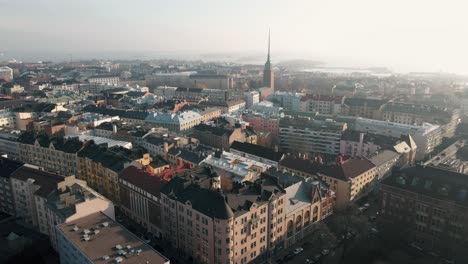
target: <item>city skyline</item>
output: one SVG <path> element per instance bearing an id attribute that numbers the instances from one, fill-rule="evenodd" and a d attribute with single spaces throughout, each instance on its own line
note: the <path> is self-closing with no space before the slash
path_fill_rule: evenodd
<path id="1" fill-rule="evenodd" d="M 466 4 L 460 1 L 453 1 L 449 4 L 432 1 L 396 1 L 384 4 L 366 0 L 351 3 L 336 1 L 324 3 L 304 1 L 295 1 L 286 5 L 279 1 L 266 1 L 222 3 L 207 1 L 194 3 L 186 1 L 165 2 L 159 1 L 142 1 L 137 4 L 123 1 L 112 2 L 112 9 L 109 1 L 82 1 L 74 3 L 64 3 L 55 0 L 33 1 L 20 0 L 14 2 L 0 1 L 0 8 L 4 11 L 1 19 L 0 34 L 9 39 L 0 46 L 1 60 L 19 59 L 42 60 L 53 59 L 57 61 L 67 60 L 72 53 L 75 59 L 122 59 L 181 58 L 210 60 L 219 58 L 244 62 L 246 57 L 261 57 L 264 53 L 266 41 L 265 31 L 272 29 L 272 52 L 276 62 L 288 59 L 307 59 L 324 62 L 336 66 L 352 66 L 361 67 L 386 66 L 396 71 L 439 71 L 461 73 L 468 73 L 468 63 L 462 60 L 463 49 L 468 43 L 466 36 L 468 29 L 463 26 L 463 11 Z"/>

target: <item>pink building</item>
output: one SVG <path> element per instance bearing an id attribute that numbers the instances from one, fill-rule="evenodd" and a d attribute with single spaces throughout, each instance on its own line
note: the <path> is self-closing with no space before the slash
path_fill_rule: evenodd
<path id="1" fill-rule="evenodd" d="M 246 114 L 242 116 L 243 121 L 249 122 L 249 126 L 250 126 L 257 132 L 269 132 L 271 136 L 271 143 L 276 146 L 279 142 L 279 118 L 269 118 L 269 117 L 257 114 Z"/>

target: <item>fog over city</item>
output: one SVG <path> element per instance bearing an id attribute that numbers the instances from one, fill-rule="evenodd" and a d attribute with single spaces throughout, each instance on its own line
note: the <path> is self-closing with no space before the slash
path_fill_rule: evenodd
<path id="1" fill-rule="evenodd" d="M 14 59 L 27 61 L 46 60 L 67 61 L 72 53 L 75 59 L 108 58 L 146 59 L 155 58 L 186 58 L 207 60 L 221 58 L 239 62 L 263 62 L 268 28 L 272 30 L 272 51 L 275 55 L 276 62 L 287 59 L 310 59 L 324 62 L 330 65 L 366 67 L 373 66 L 385 66 L 396 71 L 434 71 L 453 72 L 463 74 L 468 72 L 468 62 L 465 57 L 468 40 L 468 29 L 466 21 L 467 1 L 440 1 L 405 0 L 385 1 L 362 0 L 352 1 L 317 1 L 303 0 L 281 1 L 275 0 L 241 1 L 217 1 L 213 0 L 191 1 L 162 1 L 82 0 L 78 1 L 40 0 L 35 1 L 21 0 L 10 1 L 0 0 L 0 61 Z"/>

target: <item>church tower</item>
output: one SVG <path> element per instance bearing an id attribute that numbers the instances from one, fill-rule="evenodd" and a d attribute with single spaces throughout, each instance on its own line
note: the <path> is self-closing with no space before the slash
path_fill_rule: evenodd
<path id="1" fill-rule="evenodd" d="M 270 87 L 272 92 L 274 91 L 274 74 L 270 60 L 270 32 L 269 30 L 268 41 L 268 49 L 267 60 L 265 64 L 263 75 L 263 86 L 268 87 Z"/>

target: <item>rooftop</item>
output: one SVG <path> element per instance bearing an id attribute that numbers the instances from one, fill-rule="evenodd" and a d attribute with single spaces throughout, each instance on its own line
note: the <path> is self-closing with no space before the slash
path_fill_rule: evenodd
<path id="1" fill-rule="evenodd" d="M 381 184 L 390 186 L 437 199 L 455 203 L 467 207 L 468 205 L 468 175 L 442 169 L 429 166 L 416 166 L 404 169 L 394 174 L 385 180 Z"/>
<path id="2" fill-rule="evenodd" d="M 18 169 L 24 165 L 24 163 L 8 159 L 0 156 L 0 177 L 7 178 L 9 178 L 12 174 L 14 172 Z"/>
<path id="3" fill-rule="evenodd" d="M 277 162 L 278 162 L 283 158 L 284 154 L 284 153 L 280 152 L 276 152 L 271 149 L 258 145 L 245 142 L 234 141 L 231 145 L 231 149 L 232 149 L 256 156 Z"/>
<path id="4" fill-rule="evenodd" d="M 165 180 L 156 175 L 154 175 L 147 171 L 134 166 L 129 166 L 123 170 L 120 174 L 120 179 L 121 179 L 130 183 L 157 197 L 160 197 L 160 192 L 163 187 L 168 181 Z"/>
<path id="5" fill-rule="evenodd" d="M 63 181 L 65 178 L 64 176 L 56 174 L 43 171 L 37 168 L 32 167 L 28 166 L 22 166 L 11 174 L 11 178 L 17 179 L 25 182 L 31 179 L 34 181 L 34 185 L 38 185 L 39 189 L 34 194 L 46 198 L 53 190 L 57 188 L 58 183 Z"/>
<path id="6" fill-rule="evenodd" d="M 168 259 L 145 243 L 139 238 L 114 221 L 113 219 L 100 212 L 79 219 L 74 221 L 57 226 L 61 233 L 69 240 L 94 263 L 99 264 L 110 263 L 111 261 L 116 262 L 120 258 L 125 263 L 132 263 L 137 264 L 141 263 L 158 264 L 169 263 Z"/>

